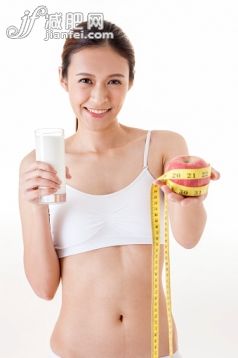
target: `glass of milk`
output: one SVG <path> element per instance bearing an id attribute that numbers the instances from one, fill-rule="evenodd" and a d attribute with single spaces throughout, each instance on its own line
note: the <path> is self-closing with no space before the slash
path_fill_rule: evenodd
<path id="1" fill-rule="evenodd" d="M 36 160 L 37 160 L 51 164 L 57 172 L 57 175 L 62 182 L 59 189 L 55 193 L 47 195 L 44 195 L 39 198 L 39 203 L 44 204 L 51 204 L 62 203 L 66 201 L 66 190 L 65 167 L 65 157 L 64 134 L 64 129 L 60 128 L 40 128 L 35 130 Z M 39 188 L 44 188 L 43 186 Z"/>

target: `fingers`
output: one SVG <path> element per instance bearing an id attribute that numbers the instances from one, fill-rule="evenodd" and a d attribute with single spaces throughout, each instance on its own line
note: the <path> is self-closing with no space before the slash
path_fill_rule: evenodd
<path id="1" fill-rule="evenodd" d="M 59 188 L 60 187 L 54 188 L 50 187 L 40 188 L 38 186 L 35 190 L 33 189 L 25 192 L 25 196 L 26 200 L 31 201 L 29 202 L 33 202 L 37 204 L 38 204 L 38 202 L 39 198 L 45 195 L 49 195 L 55 193 Z"/>
<path id="2" fill-rule="evenodd" d="M 212 167 L 211 170 L 211 179 L 214 180 L 218 180 L 220 177 L 220 173 Z"/>
<path id="3" fill-rule="evenodd" d="M 54 186 L 61 183 L 61 181 L 57 175 L 55 171 L 50 170 L 49 168 L 45 169 L 40 165 L 39 167 L 35 166 L 32 166 L 33 169 L 29 170 L 23 174 L 23 180 L 24 180 L 26 184 L 28 189 L 39 186 L 45 186 L 49 185 Z"/>
<path id="4" fill-rule="evenodd" d="M 166 185 L 164 181 L 161 181 L 157 179 L 156 179 L 152 182 L 155 184 L 162 186 L 162 185 Z"/>
<path id="5" fill-rule="evenodd" d="M 51 194 L 57 191 L 60 187 L 61 182 L 57 175 L 56 171 L 50 164 L 43 162 L 39 161 L 35 161 L 29 165 L 26 171 L 22 172 L 20 176 L 20 189 L 24 196 L 26 200 L 35 202 L 37 203 L 40 196 L 47 195 Z"/>
<path id="6" fill-rule="evenodd" d="M 184 199 L 184 197 L 172 191 L 167 185 L 162 182 L 158 181 L 157 181 L 153 183 L 159 185 L 161 190 L 166 194 L 167 194 L 167 198 L 172 201 L 175 202 L 179 202 Z"/>
<path id="7" fill-rule="evenodd" d="M 30 164 L 29 169 L 27 172 L 34 170 L 39 169 L 55 173 L 57 172 L 54 167 L 50 164 L 45 162 L 39 161 L 34 161 L 34 162 Z"/>
<path id="8" fill-rule="evenodd" d="M 57 170 L 50 164 L 45 162 L 39 161 L 35 161 L 24 167 L 25 168 L 21 170 L 19 179 L 20 191 L 27 201 L 29 201 L 35 204 L 39 204 L 39 198 L 45 195 L 49 195 L 56 192 L 60 187 L 62 183 L 60 179 L 57 174 Z M 66 179 L 72 178 L 68 168 L 66 165 L 65 170 Z"/>
<path id="9" fill-rule="evenodd" d="M 167 185 L 163 183 L 164 184 L 160 186 L 161 190 L 166 194 L 168 199 L 170 202 L 179 203 L 183 206 L 196 205 L 201 204 L 207 196 L 207 193 L 203 195 L 198 196 L 194 196 L 186 197 L 176 193 L 171 190 Z"/>
<path id="10" fill-rule="evenodd" d="M 168 200 L 175 203 L 179 203 L 182 206 L 200 205 L 204 200 L 206 198 L 207 194 L 198 196 L 195 196 L 185 197 L 176 193 L 173 192 L 168 194 L 167 195 Z"/>
<path id="11" fill-rule="evenodd" d="M 202 204 L 202 203 L 205 199 L 207 195 L 206 193 L 205 195 L 201 195 L 196 197 L 187 197 L 183 199 L 185 200 L 181 201 L 181 205 L 185 207 L 185 206 L 198 205 Z"/>

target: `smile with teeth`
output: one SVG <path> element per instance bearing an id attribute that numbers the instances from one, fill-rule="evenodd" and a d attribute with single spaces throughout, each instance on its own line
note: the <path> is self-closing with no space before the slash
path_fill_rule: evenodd
<path id="1" fill-rule="evenodd" d="M 106 109 L 93 109 L 85 107 L 89 112 L 97 114 L 101 114 L 106 112 L 110 110 L 110 108 Z"/>

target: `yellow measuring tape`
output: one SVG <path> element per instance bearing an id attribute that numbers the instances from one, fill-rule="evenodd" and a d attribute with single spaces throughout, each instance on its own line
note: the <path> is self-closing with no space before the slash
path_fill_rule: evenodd
<path id="1" fill-rule="evenodd" d="M 160 294 L 159 290 L 160 284 L 159 266 L 160 254 L 160 192 L 160 186 L 156 184 L 152 184 L 151 191 L 151 217 L 153 241 L 152 252 L 152 291 L 151 314 L 152 321 L 151 346 L 152 346 L 151 353 L 151 358 L 159 358 L 159 336 L 160 332 L 159 311 L 159 304 Z M 191 179 L 191 180 L 207 178 L 211 176 L 211 167 L 209 166 L 205 168 L 193 169 L 172 169 L 156 179 L 164 182 L 175 192 L 184 196 L 198 196 L 207 193 L 208 189 L 208 184 L 200 187 L 189 187 L 180 185 L 171 181 L 174 179 Z M 170 272 L 169 238 L 168 206 L 168 201 L 166 193 L 164 196 L 164 226 L 165 230 L 164 251 L 165 264 L 166 286 L 166 301 L 168 324 L 169 346 L 169 357 L 173 357 L 173 327 L 171 301 Z"/>

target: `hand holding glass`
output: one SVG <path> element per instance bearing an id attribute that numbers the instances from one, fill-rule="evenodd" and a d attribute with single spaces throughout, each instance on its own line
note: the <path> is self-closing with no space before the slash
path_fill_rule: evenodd
<path id="1" fill-rule="evenodd" d="M 36 159 L 37 160 L 51 164 L 56 171 L 57 171 L 57 175 L 61 181 L 60 187 L 55 193 L 48 195 L 41 196 L 39 199 L 39 203 L 44 204 L 62 203 L 66 201 L 65 163 L 65 157 L 64 134 L 64 130 L 61 128 L 41 128 L 35 130 Z"/>

